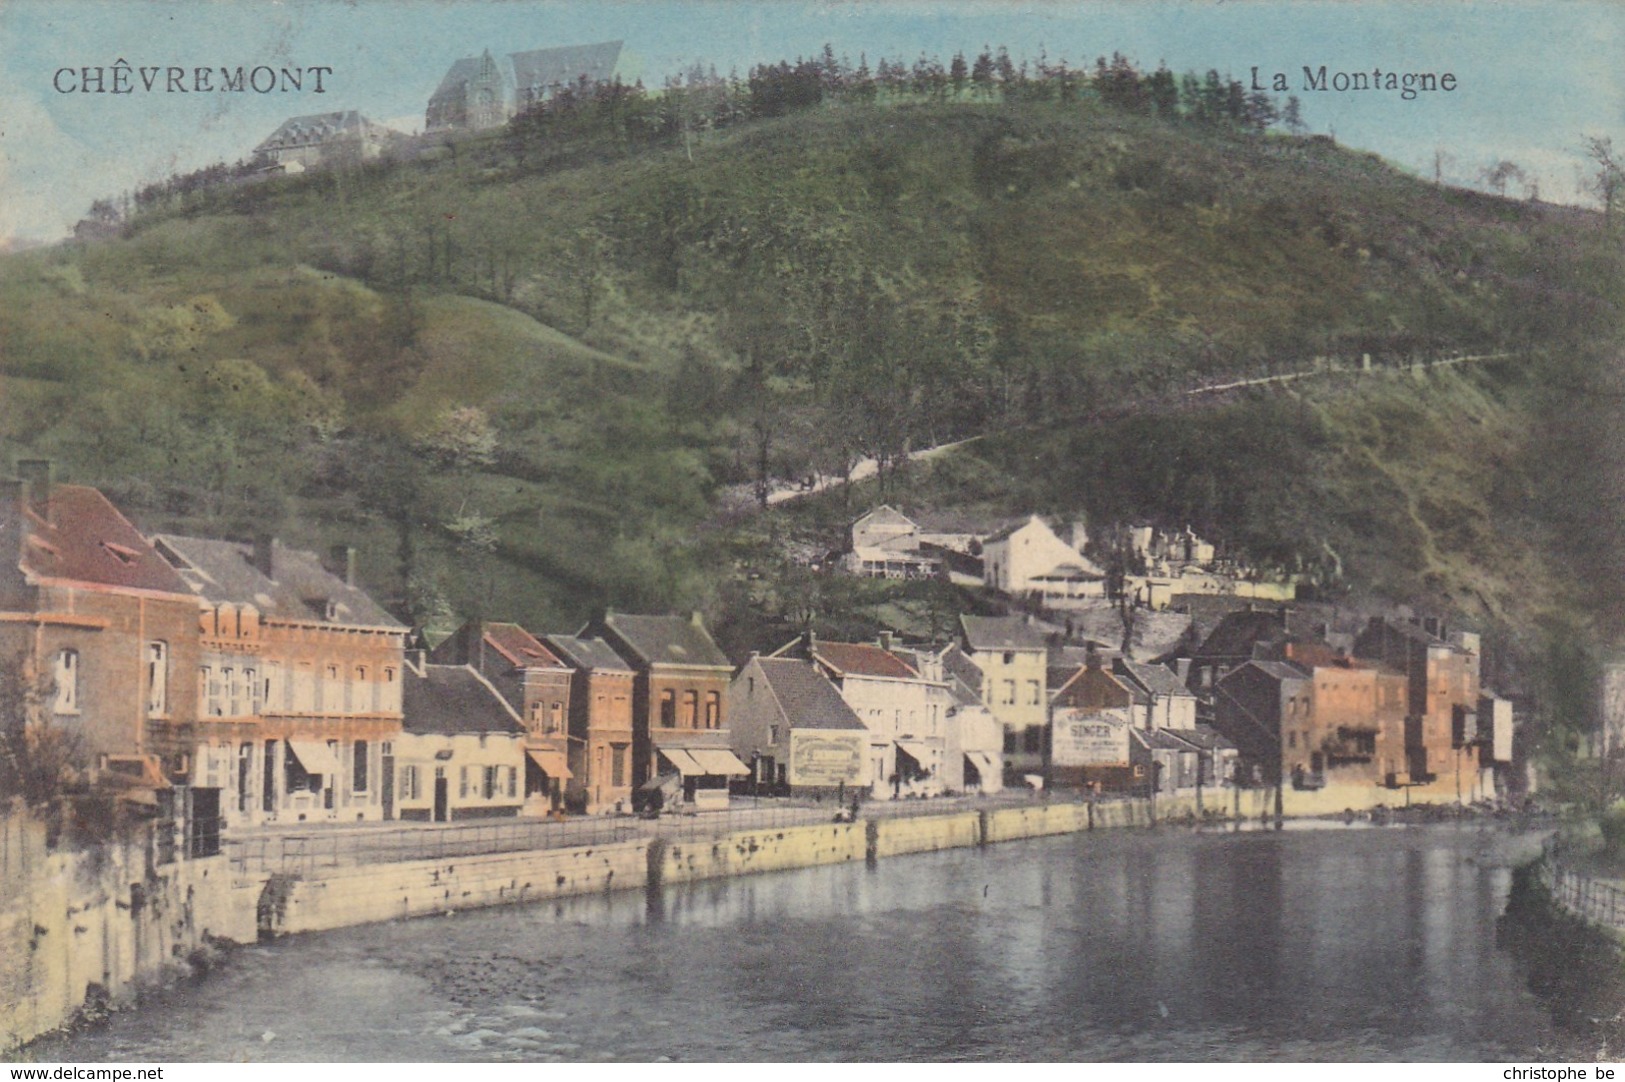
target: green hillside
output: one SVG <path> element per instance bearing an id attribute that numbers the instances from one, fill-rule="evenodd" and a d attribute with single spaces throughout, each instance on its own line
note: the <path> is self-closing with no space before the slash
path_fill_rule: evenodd
<path id="1" fill-rule="evenodd" d="M 566 628 L 596 606 L 706 608 L 737 646 L 806 618 L 808 586 L 777 555 L 785 538 L 827 539 L 848 509 L 880 495 L 919 507 L 1049 511 L 1191 523 L 1270 562 L 1316 570 L 1332 589 L 1437 601 L 1518 632 L 1612 620 L 1625 567 L 1612 526 L 1621 507 L 1614 432 L 1621 248 L 1594 214 L 1435 187 L 1323 138 L 1246 134 L 1134 115 L 1085 100 L 830 105 L 654 144 L 591 131 L 536 151 L 515 129 L 357 168 L 213 187 L 150 203 L 113 239 L 0 258 L 0 455 L 50 455 L 63 476 L 104 486 L 148 528 L 242 535 L 268 527 L 295 544 L 361 543 L 363 575 L 411 618 L 443 623 L 473 614 Z M 855 460 L 983 433 L 967 451 L 793 511 L 743 517 L 720 506 L 729 486 L 843 470 Z M 1179 391 L 1209 380 L 1303 369 L 1316 357 L 1367 355 L 1376 369 L 1173 409 Z M 829 588 L 817 612 L 918 621 L 972 599 Z M 1387 362 L 1436 351 L 1514 352 L 1513 359 L 1420 376 L 1384 371 Z"/>

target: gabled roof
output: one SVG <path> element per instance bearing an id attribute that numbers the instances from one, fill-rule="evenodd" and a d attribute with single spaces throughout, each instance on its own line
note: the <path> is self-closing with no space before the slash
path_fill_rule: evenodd
<path id="1" fill-rule="evenodd" d="M 1193 657 L 1241 658 L 1250 657 L 1256 643 L 1278 643 L 1290 635 L 1281 611 L 1243 610 L 1227 613 L 1194 653 Z"/>
<path id="2" fill-rule="evenodd" d="M 107 587 L 184 595 L 190 593 L 186 583 L 139 532 L 99 490 L 86 486 L 53 483 L 48 490 L 49 519 L 40 517 L 24 505 L 20 495 L 0 500 L 0 549 L 29 580 L 58 579 Z"/>
<path id="3" fill-rule="evenodd" d="M 430 104 L 461 93 L 466 84 L 485 79 L 494 79 L 506 90 L 511 90 L 513 84 L 510 72 L 511 64 L 495 59 L 487 49 L 480 57 L 465 57 L 454 62 L 431 97 Z"/>
<path id="4" fill-rule="evenodd" d="M 515 666 L 521 668 L 562 668 L 564 663 L 557 655 L 527 630 L 514 623 L 490 622 L 484 625 L 484 639 Z"/>
<path id="5" fill-rule="evenodd" d="M 965 640 L 972 651 L 1043 650 L 1047 648 L 1047 639 L 1027 623 L 1022 616 L 988 617 L 961 615 L 960 622 Z"/>
<path id="6" fill-rule="evenodd" d="M 589 83 L 607 82 L 613 78 L 623 42 L 617 41 L 534 50 L 509 54 L 515 87 L 521 90 L 528 88 L 547 89 L 556 86 L 574 85 L 584 77 Z"/>
<path id="7" fill-rule="evenodd" d="M 1220 681 L 1222 683 L 1231 679 L 1251 668 L 1255 668 L 1277 682 L 1289 680 L 1303 681 L 1310 679 L 1305 672 L 1286 662 L 1254 659 L 1226 674 Z"/>
<path id="8" fill-rule="evenodd" d="M 944 674 L 951 677 L 951 683 L 960 685 L 965 689 L 979 702 L 984 675 L 980 667 L 968 657 L 957 643 L 952 643 L 941 653 L 941 658 Z M 956 699 L 961 694 L 955 690 Z"/>
<path id="9" fill-rule="evenodd" d="M 1091 669 L 1084 667 L 1078 670 L 1057 691 L 1052 701 L 1057 706 L 1088 706 L 1083 701 L 1086 697 L 1085 692 L 1092 685 L 1098 687 L 1103 681 L 1108 690 L 1116 688 L 1128 702 L 1120 705 L 1127 706 L 1138 698 L 1133 688 L 1104 669 Z"/>
<path id="10" fill-rule="evenodd" d="M 1192 752 L 1199 750 L 1195 745 L 1181 738 L 1177 731 L 1165 729 L 1155 729 L 1145 733 L 1145 739 L 1147 746 L 1153 749 Z"/>
<path id="11" fill-rule="evenodd" d="M 903 679 L 918 679 L 918 671 L 894 654 L 877 645 L 818 641 L 813 648 L 816 659 L 830 668 L 838 676 L 864 676 Z"/>
<path id="12" fill-rule="evenodd" d="M 852 526 L 856 528 L 859 524 L 874 525 L 894 525 L 912 527 L 916 525 L 914 521 L 892 507 L 888 505 L 880 505 L 860 516 L 853 521 Z"/>
<path id="13" fill-rule="evenodd" d="M 269 136 L 254 149 L 256 154 L 275 149 L 308 145 L 319 145 L 336 139 L 361 136 L 371 129 L 381 133 L 387 130 L 353 109 L 328 113 L 305 115 L 287 119 Z"/>
<path id="14" fill-rule="evenodd" d="M 193 592 L 211 602 L 254 606 L 263 616 L 295 621 L 396 629 L 405 627 L 361 590 L 325 569 L 316 554 L 271 542 L 271 577 L 254 565 L 254 545 L 176 535 L 156 535 L 155 545 Z"/>
<path id="15" fill-rule="evenodd" d="M 632 667 L 614 651 L 608 644 L 598 637 L 581 637 L 557 634 L 545 635 L 546 641 L 567 664 L 576 669 L 601 672 L 632 673 Z"/>
<path id="16" fill-rule="evenodd" d="M 824 676 L 813 663 L 800 659 L 759 657 L 754 659 L 778 702 L 786 721 L 794 728 L 831 729 L 862 729 L 866 728 L 829 679 Z"/>
<path id="17" fill-rule="evenodd" d="M 526 731 L 519 717 L 495 689 L 473 667 L 426 664 L 421 675 L 411 664 L 406 666 L 402 688 L 403 730 L 411 734 L 520 733 Z"/>
<path id="18" fill-rule="evenodd" d="M 1032 514 L 1025 518 L 1011 523 L 985 538 L 984 545 L 1006 540 L 1013 534 L 1030 525 L 1036 524 L 1046 530 L 1050 529 L 1040 516 Z"/>
<path id="19" fill-rule="evenodd" d="M 716 645 L 702 624 L 688 617 L 671 615 L 640 615 L 609 612 L 602 621 L 607 632 L 614 633 L 641 663 L 726 668 L 732 670 L 732 664 Z"/>
<path id="20" fill-rule="evenodd" d="M 1119 658 L 1114 661 L 1114 673 L 1136 684 L 1147 693 L 1160 696 L 1194 697 L 1192 693 L 1171 669 L 1161 665 L 1135 662 L 1125 658 Z"/>

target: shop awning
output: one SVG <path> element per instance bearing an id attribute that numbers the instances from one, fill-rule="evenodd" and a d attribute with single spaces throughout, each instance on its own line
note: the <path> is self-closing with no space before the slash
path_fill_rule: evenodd
<path id="1" fill-rule="evenodd" d="M 341 771 L 335 748 L 323 741 L 290 739 L 287 744 L 307 773 L 320 775 L 337 774 Z"/>
<path id="2" fill-rule="evenodd" d="M 563 752 L 550 749 L 527 749 L 527 755 L 548 777 L 557 780 L 567 780 L 574 777 L 566 764 L 566 758 Z"/>
<path id="3" fill-rule="evenodd" d="M 659 748 L 660 755 L 670 762 L 674 769 L 680 774 L 685 776 L 702 775 L 707 772 L 686 750 L 673 747 Z"/>
<path id="4" fill-rule="evenodd" d="M 912 758 L 924 768 L 931 760 L 931 750 L 926 746 L 917 742 L 907 741 L 896 741 L 897 747 Z"/>
<path id="5" fill-rule="evenodd" d="M 968 762 L 982 775 L 996 777 L 1000 776 L 1000 767 L 993 754 L 985 751 L 965 751 L 964 755 Z"/>
<path id="6" fill-rule="evenodd" d="M 750 774 L 750 769 L 728 749 L 710 749 L 692 748 L 686 753 L 698 763 L 703 773 L 710 775 L 743 776 Z"/>

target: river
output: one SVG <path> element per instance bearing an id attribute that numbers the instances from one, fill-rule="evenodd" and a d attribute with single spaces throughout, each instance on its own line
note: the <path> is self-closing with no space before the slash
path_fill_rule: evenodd
<path id="1" fill-rule="evenodd" d="M 1510 885 L 1504 834 L 1474 825 L 1232 832 L 1107 831 L 689 885 L 652 898 L 632 891 L 299 936 L 230 951 L 209 975 L 167 990 L 93 1028 L 37 1042 L 27 1054 L 42 1061 L 799 1060 L 1522 1060 L 1552 1041 L 1552 1021 L 1495 931 Z"/>

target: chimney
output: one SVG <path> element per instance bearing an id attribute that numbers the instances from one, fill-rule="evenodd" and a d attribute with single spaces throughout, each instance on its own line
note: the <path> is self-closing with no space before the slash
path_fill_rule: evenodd
<path id="1" fill-rule="evenodd" d="M 880 633 L 879 638 L 879 645 L 885 651 L 890 652 L 893 645 L 893 633 L 889 630 L 885 630 Z"/>
<path id="2" fill-rule="evenodd" d="M 23 485 L 21 497 L 27 509 L 46 524 L 54 524 L 52 518 L 52 500 L 53 470 L 52 461 L 48 459 L 19 459 L 16 465 L 16 473 Z"/>
<path id="3" fill-rule="evenodd" d="M 703 629 L 704 625 L 703 616 L 701 612 L 697 609 L 690 612 L 690 622 L 695 627 Z"/>
<path id="4" fill-rule="evenodd" d="M 252 565 L 268 578 L 275 580 L 275 564 L 274 551 L 278 543 L 275 537 L 267 533 L 256 533 L 253 542 Z"/>
<path id="5" fill-rule="evenodd" d="M 802 634 L 802 644 L 808 656 L 809 661 L 813 658 L 817 650 L 817 641 L 815 631 L 808 629 Z"/>
<path id="6" fill-rule="evenodd" d="M 1101 669 L 1101 658 L 1096 644 L 1091 640 L 1086 646 L 1085 661 L 1085 669 L 1092 671 L 1097 671 Z"/>
<path id="7" fill-rule="evenodd" d="M 356 550 L 354 546 L 345 544 L 331 546 L 330 552 L 330 571 L 342 578 L 346 585 L 352 587 L 356 586 Z"/>

